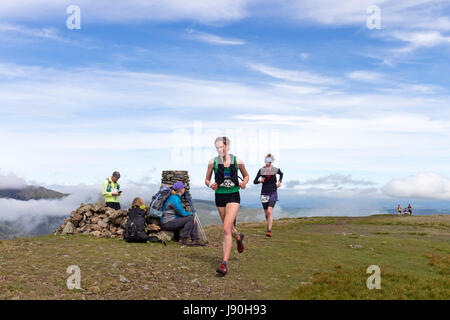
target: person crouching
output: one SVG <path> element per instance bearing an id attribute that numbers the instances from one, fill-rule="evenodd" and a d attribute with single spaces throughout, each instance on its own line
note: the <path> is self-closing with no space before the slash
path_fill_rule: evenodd
<path id="1" fill-rule="evenodd" d="M 195 220 L 193 213 L 185 210 L 182 204 L 181 198 L 185 192 L 185 185 L 179 181 L 172 186 L 171 194 L 163 206 L 163 212 L 161 220 L 161 226 L 163 230 L 170 231 L 177 231 L 181 229 L 179 244 L 183 245 L 200 246 L 205 246 L 200 240 L 198 232 L 198 226 Z M 191 238 L 192 242 L 188 243 L 189 238 Z"/>

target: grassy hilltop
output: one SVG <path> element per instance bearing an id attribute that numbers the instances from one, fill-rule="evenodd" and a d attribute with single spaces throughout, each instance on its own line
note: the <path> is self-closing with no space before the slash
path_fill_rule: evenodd
<path id="1" fill-rule="evenodd" d="M 230 273 L 224 278 L 216 277 L 215 270 L 221 260 L 221 227 L 217 225 L 205 228 L 211 244 L 204 248 L 180 247 L 175 242 L 164 246 L 158 243 L 140 244 L 129 244 L 119 239 L 98 239 L 82 235 L 70 236 L 45 236 L 23 239 L 5 240 L 0 243 L 0 299 L 450 299 L 450 215 L 406 216 L 381 215 L 366 217 L 329 217 L 282 219 L 275 222 L 274 238 L 266 239 L 264 223 L 252 222 L 238 224 L 239 230 L 246 234 L 246 250 L 242 255 L 233 249 L 230 265 Z M 69 275 L 65 272 L 69 265 L 78 265 L 81 269 L 81 290 L 68 290 L 65 283 Z M 369 265 L 378 265 L 381 269 L 381 290 L 369 290 L 366 286 L 367 277 L 366 270 Z"/>

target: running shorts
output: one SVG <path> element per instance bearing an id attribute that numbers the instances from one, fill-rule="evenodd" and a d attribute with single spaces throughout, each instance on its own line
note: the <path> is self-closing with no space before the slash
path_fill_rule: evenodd
<path id="1" fill-rule="evenodd" d="M 227 207 L 225 206 L 229 203 L 240 203 L 240 193 L 238 192 L 233 192 L 231 193 L 226 193 L 222 194 L 218 193 L 215 193 L 215 199 L 216 207 Z"/>

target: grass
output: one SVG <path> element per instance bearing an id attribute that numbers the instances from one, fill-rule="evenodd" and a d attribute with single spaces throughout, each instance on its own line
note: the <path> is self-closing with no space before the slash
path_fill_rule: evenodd
<path id="1" fill-rule="evenodd" d="M 158 243 L 130 244 L 118 239 L 98 239 L 87 236 L 48 236 L 0 241 L 0 299 L 450 299 L 450 216 L 405 217 L 392 215 L 349 218 L 345 217 L 325 217 L 286 219 L 276 220 L 272 239 L 265 238 L 265 224 L 256 222 L 238 224 L 239 231 L 246 234 L 245 242 L 246 251 L 239 255 L 234 248 L 229 262 L 230 270 L 226 277 L 216 277 L 215 270 L 221 260 L 221 226 L 208 226 L 206 230 L 210 243 L 206 248 L 179 247 L 175 242 L 164 246 Z M 378 265 L 381 270 L 381 290 L 369 290 L 366 286 L 367 275 L 366 270 L 369 265 Z M 66 272 L 69 265 L 78 265 L 81 270 L 81 290 L 67 290 L 66 281 L 69 276 Z"/>

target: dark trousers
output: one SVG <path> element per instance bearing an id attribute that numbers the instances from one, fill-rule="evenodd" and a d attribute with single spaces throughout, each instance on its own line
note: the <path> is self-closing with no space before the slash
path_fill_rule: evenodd
<path id="1" fill-rule="evenodd" d="M 114 202 L 106 202 L 106 206 L 112 208 L 116 210 L 120 210 L 121 208 L 120 203 Z"/>
<path id="2" fill-rule="evenodd" d="M 166 223 L 162 224 L 162 229 L 168 231 L 172 231 L 174 232 L 183 229 L 180 234 L 180 238 L 189 238 L 189 237 L 193 240 L 199 240 L 198 228 L 197 223 L 194 223 L 194 217 L 191 213 L 191 215 L 184 217 L 180 217 Z"/>

